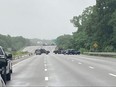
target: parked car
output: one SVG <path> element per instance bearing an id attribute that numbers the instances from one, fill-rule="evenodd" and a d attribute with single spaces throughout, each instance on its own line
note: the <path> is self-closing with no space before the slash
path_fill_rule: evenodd
<path id="1" fill-rule="evenodd" d="M 1 72 L 1 76 L 5 83 L 7 83 L 5 82 L 11 80 L 12 66 L 12 60 L 11 62 L 12 58 L 12 54 L 6 54 L 3 48 L 0 46 L 0 66 Z M 3 63 L 6 62 L 6 65 Z"/>

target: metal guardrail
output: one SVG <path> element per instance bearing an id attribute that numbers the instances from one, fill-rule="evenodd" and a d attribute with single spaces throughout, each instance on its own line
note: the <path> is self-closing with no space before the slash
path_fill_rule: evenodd
<path id="1" fill-rule="evenodd" d="M 102 56 L 115 57 L 116 57 L 116 52 L 84 52 L 83 54 L 89 55 Z"/>

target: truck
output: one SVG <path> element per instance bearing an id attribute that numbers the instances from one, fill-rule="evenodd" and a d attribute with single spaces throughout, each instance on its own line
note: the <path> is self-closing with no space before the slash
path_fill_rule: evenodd
<path id="1" fill-rule="evenodd" d="M 5 81 L 10 81 L 11 80 L 12 68 L 12 54 L 8 53 L 5 52 L 2 46 L 0 46 L 0 72 L 1 76 L 5 83 L 7 82 Z"/>

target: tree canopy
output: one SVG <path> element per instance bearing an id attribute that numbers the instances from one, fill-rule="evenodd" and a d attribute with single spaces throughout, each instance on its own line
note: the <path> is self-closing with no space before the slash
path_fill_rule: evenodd
<path id="1" fill-rule="evenodd" d="M 56 40 L 56 43 L 59 49 L 67 49 L 72 47 L 72 40 L 73 40 L 71 35 L 61 35 L 63 36 L 59 36 Z"/>
<path id="2" fill-rule="evenodd" d="M 26 46 L 29 46 L 31 44 L 29 39 L 24 38 L 21 36 L 16 37 L 12 37 L 9 35 L 1 35 L 0 33 L 0 46 L 4 47 L 7 51 L 7 48 L 9 48 L 13 50 L 14 51 L 18 50 Z"/>
<path id="3" fill-rule="evenodd" d="M 116 0 L 96 0 L 96 5 L 88 7 L 84 10 L 82 14 L 78 16 L 74 16 L 70 21 L 74 26 L 75 27 L 77 28 L 77 31 L 73 33 L 72 38 L 73 39 L 69 41 L 71 45 L 66 47 L 68 47 L 78 49 L 82 49 L 82 48 L 89 51 L 116 51 Z M 61 44 L 60 44 L 60 45 L 64 46 Z M 64 40 L 63 37 L 62 39 Z"/>

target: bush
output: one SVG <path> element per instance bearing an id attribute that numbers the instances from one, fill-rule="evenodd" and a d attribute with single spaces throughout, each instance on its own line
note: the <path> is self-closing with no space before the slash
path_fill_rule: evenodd
<path id="1" fill-rule="evenodd" d="M 80 51 L 83 55 L 83 52 L 87 52 L 88 51 L 84 48 L 80 48 Z"/>
<path id="2" fill-rule="evenodd" d="M 114 51 L 114 47 L 112 46 L 106 46 L 104 50 L 106 52 L 113 52 Z"/>

